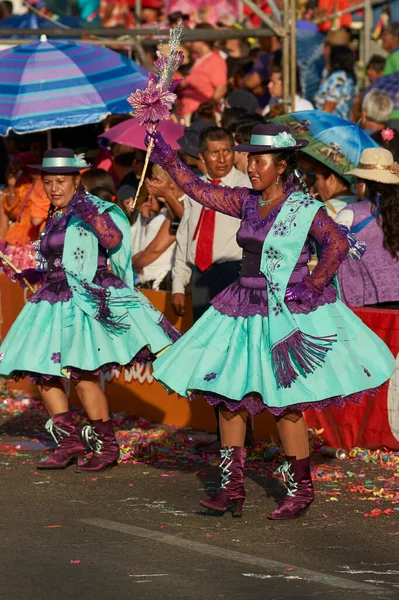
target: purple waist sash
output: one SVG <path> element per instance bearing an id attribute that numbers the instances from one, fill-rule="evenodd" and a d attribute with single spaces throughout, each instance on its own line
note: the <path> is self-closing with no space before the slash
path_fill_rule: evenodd
<path id="1" fill-rule="evenodd" d="M 238 281 L 239 284 L 244 287 L 254 289 L 262 289 L 266 290 L 266 280 L 264 276 L 260 277 L 262 278 L 250 277 L 240 277 Z"/>

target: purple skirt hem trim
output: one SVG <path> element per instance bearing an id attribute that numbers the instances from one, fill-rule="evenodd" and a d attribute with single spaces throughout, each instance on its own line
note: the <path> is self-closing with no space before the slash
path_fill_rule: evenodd
<path id="1" fill-rule="evenodd" d="M 101 366 L 97 369 L 93 371 L 87 371 L 74 367 L 65 367 L 65 370 L 68 371 L 70 378 L 76 380 L 81 379 L 84 373 L 89 373 L 92 375 L 99 375 L 102 373 L 106 373 L 114 369 L 119 370 L 123 367 L 127 369 L 131 368 L 135 364 L 145 364 L 153 362 L 157 357 L 147 348 L 143 348 L 127 364 L 123 365 L 116 363 L 107 363 Z M 11 378 L 16 381 L 17 381 L 25 377 L 32 383 L 37 385 L 59 377 L 54 375 L 40 374 L 28 371 L 12 371 Z"/>
<path id="2" fill-rule="evenodd" d="M 272 407 L 265 405 L 262 399 L 262 395 L 257 393 L 248 394 L 239 401 L 230 399 L 215 393 L 197 390 L 193 391 L 188 398 L 191 400 L 196 400 L 203 397 L 212 406 L 217 406 L 223 403 L 229 411 L 234 412 L 244 409 L 253 414 L 258 414 L 265 410 L 267 410 L 275 416 L 279 416 L 288 411 L 296 411 L 303 412 L 310 408 L 320 412 L 329 407 L 344 408 L 349 401 L 358 404 L 362 401 L 364 394 L 374 395 L 379 388 L 375 388 L 344 396 L 337 396 L 318 401 L 301 403 L 289 406 L 281 407 Z"/>

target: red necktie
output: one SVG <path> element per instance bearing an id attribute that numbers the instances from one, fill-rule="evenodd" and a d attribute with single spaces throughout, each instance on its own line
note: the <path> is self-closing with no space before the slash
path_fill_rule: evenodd
<path id="1" fill-rule="evenodd" d="M 193 237 L 194 241 L 198 237 L 195 260 L 196 266 L 203 272 L 213 264 L 213 245 L 215 229 L 216 212 L 213 210 L 202 206 L 200 217 Z M 221 179 L 210 180 L 210 183 L 217 185 L 221 183 Z"/>

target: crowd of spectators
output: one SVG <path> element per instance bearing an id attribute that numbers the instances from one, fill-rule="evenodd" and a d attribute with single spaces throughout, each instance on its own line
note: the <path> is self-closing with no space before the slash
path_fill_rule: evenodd
<path id="1" fill-rule="evenodd" d="M 249 185 L 246 174 L 247 155 L 233 151 L 234 143 L 248 143 L 254 125 L 289 111 L 283 100 L 283 66 L 281 41 L 276 35 L 261 39 L 251 38 L 216 41 L 203 40 L 183 43 L 185 58 L 180 74 L 182 81 L 177 90 L 178 98 L 172 112 L 172 119 L 186 127 L 179 141 L 181 158 L 196 174 L 224 185 Z M 184 295 L 196 266 L 194 237 L 201 211 L 177 187 L 162 168 L 151 166 L 135 208 L 133 204 L 146 152 L 135 147 L 115 143 L 84 146 L 77 127 L 74 149 L 86 150 L 93 167 L 83 174 L 82 181 L 89 192 L 109 202 L 116 202 L 126 214 L 131 226 L 132 263 L 138 287 L 173 291 L 173 305 L 178 314 L 184 313 Z M 302 73 L 296 64 L 298 85 L 293 105 L 296 111 L 318 109 L 356 123 L 395 159 L 399 160 L 399 138 L 394 117 L 395 105 L 392 98 L 384 92 L 369 87 L 380 77 L 399 72 L 399 23 L 393 22 L 384 27 L 379 50 L 362 69 L 349 29 L 330 30 L 323 42 L 324 67 L 320 72 L 320 83 L 316 95 L 307 98 L 301 91 Z M 39 179 L 27 165 L 40 163 L 46 146 L 45 138 L 38 136 L 17 136 L 12 134 L 2 140 L 0 175 L 0 239 L 9 246 L 11 256 L 18 267 L 32 266 L 33 256 L 30 243 L 36 240 L 44 225 L 49 207 Z M 303 153 L 299 162 L 299 167 L 311 193 L 324 202 L 330 215 L 337 219 L 340 212 L 364 197 L 355 188 L 353 179 Z M 76 3 L 81 18 L 89 22 L 99 22 L 105 27 L 131 27 L 135 25 L 134 3 L 127 0 L 88 2 L 80 0 Z M 238 26 L 228 15 L 215 22 L 204 22 L 204 15 L 164 14 L 162 0 L 142 0 L 141 23 L 149 27 L 155 22 L 175 25 L 179 19 L 200 33 L 219 28 L 235 30 Z M 104 131 L 128 117 L 113 115 L 102 124 Z M 12 3 L 2 1 L 0 5 L 0 18 L 6 18 L 12 9 Z M 31 0 L 37 9 L 51 16 L 45 2 Z M 245 26 L 254 26 L 254 15 L 247 11 Z M 223 248 L 214 247 L 214 257 L 225 251 L 230 242 L 225 240 Z M 225 262 L 236 262 L 240 258 L 230 246 L 230 258 Z M 385 211 L 384 220 L 396 218 L 396 211 Z M 233 232 L 235 225 L 228 224 L 227 231 Z M 396 246 L 390 244 L 390 253 L 396 252 Z M 96 137 L 100 130 L 93 125 Z M 148 54 L 153 59 L 154 47 Z"/>

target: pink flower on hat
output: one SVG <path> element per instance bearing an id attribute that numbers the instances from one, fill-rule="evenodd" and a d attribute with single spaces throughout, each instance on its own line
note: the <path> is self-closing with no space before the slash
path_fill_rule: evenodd
<path id="1" fill-rule="evenodd" d="M 381 135 L 382 139 L 386 142 L 388 142 L 394 139 L 395 135 L 395 132 L 391 129 L 387 127 L 381 131 Z"/>

